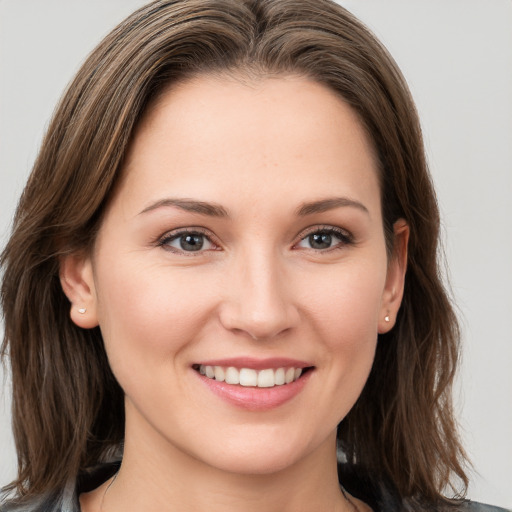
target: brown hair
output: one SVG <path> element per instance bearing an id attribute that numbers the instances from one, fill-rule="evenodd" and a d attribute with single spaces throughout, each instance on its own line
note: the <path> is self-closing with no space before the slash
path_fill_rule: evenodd
<path id="1" fill-rule="evenodd" d="M 456 320 L 440 278 L 438 263 L 439 214 L 426 162 L 418 118 L 405 82 L 393 60 L 371 33 L 344 9 L 329 0 L 159 0 L 141 8 L 111 32 L 89 57 L 66 92 L 51 122 L 16 213 L 13 233 L 0 259 L 4 272 L 1 294 L 5 320 L 4 354 L 10 357 L 13 385 L 13 422 L 19 465 L 18 479 L 6 488 L 23 499 L 59 489 L 81 470 L 105 459 L 124 439 L 123 394 L 108 365 L 99 328 L 83 331 L 69 319 L 69 304 L 59 283 L 59 260 L 64 254 L 90 250 L 137 123 L 149 103 L 163 87 L 199 73 L 243 71 L 260 76 L 288 73 L 305 75 L 334 89 L 359 115 L 374 145 L 380 165 L 384 227 L 390 251 L 393 244 L 393 222 L 403 217 L 410 226 L 409 256 L 404 298 L 394 330 L 380 338 L 371 375 L 356 405 L 339 425 L 338 440 L 348 462 L 394 484 L 401 496 L 437 502 L 454 475 L 467 487 L 463 452 L 457 437 L 451 402 L 451 387 L 458 356 L 458 330 Z"/>

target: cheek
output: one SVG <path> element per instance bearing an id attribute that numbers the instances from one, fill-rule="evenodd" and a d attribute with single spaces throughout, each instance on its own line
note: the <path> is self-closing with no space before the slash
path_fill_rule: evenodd
<path id="1" fill-rule="evenodd" d="M 325 279 L 317 279 L 308 287 L 309 291 L 305 301 L 308 306 L 306 314 L 324 347 L 325 366 L 330 369 L 330 384 L 335 395 L 337 389 L 343 389 L 345 402 L 339 404 L 343 409 L 340 413 L 340 417 L 344 416 L 357 399 L 366 381 L 372 365 L 376 347 L 382 295 L 385 284 L 385 266 L 355 266 L 351 268 L 344 268 Z"/>
<path id="2" fill-rule="evenodd" d="M 348 348 L 353 345 L 359 346 L 367 339 L 375 339 L 377 335 L 378 324 L 381 308 L 381 304 L 385 283 L 385 266 L 365 265 L 348 266 L 326 275 L 324 279 L 310 280 L 306 290 L 304 294 L 306 309 L 314 320 L 317 328 L 328 334 L 325 341 L 334 347 L 344 345 Z"/>
<path id="3" fill-rule="evenodd" d="M 141 272 L 142 267 L 135 262 L 118 265 L 105 265 L 97 270 L 101 286 L 98 291 L 99 321 L 107 352 L 114 373 L 121 382 L 123 375 L 129 376 L 137 368 L 148 366 L 154 369 L 153 378 L 158 375 L 157 369 L 166 365 L 180 355 L 181 350 L 195 340 L 211 306 L 212 301 L 207 289 L 199 289 L 197 278 L 192 283 L 186 272 L 179 273 L 160 267 L 146 268 Z"/>

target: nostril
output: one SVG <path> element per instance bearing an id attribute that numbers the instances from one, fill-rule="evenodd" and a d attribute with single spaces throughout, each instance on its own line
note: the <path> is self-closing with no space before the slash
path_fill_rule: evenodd
<path id="1" fill-rule="evenodd" d="M 279 296 L 275 291 L 269 290 L 261 281 L 267 282 L 271 277 L 267 276 L 258 280 L 257 284 L 244 286 L 249 290 L 246 295 L 233 297 L 225 300 L 219 309 L 219 318 L 223 327 L 229 331 L 259 342 L 271 340 L 297 326 L 300 322 L 300 317 L 294 306 Z M 277 287 L 273 278 L 271 288 Z"/>

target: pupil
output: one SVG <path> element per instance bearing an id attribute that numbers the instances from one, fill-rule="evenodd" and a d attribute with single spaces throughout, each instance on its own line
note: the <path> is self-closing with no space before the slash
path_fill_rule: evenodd
<path id="1" fill-rule="evenodd" d="M 310 235 L 309 239 L 311 247 L 317 249 L 322 249 L 329 248 L 332 242 L 332 238 L 330 234 L 324 233 L 318 233 Z"/>
<path id="2" fill-rule="evenodd" d="M 183 250 L 190 251 L 196 251 L 200 250 L 203 246 L 203 239 L 202 235 L 194 234 L 189 234 L 181 237 L 180 241 L 180 245 Z"/>

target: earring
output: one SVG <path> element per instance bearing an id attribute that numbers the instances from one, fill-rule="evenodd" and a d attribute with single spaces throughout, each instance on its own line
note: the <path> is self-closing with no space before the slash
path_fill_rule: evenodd
<path id="1" fill-rule="evenodd" d="M 81 314 L 85 314 L 87 310 L 86 308 L 82 307 L 83 308 L 78 308 L 78 312 Z"/>
<path id="2" fill-rule="evenodd" d="M 384 319 L 386 323 L 387 322 L 390 322 L 390 318 L 389 315 L 386 315 Z"/>

